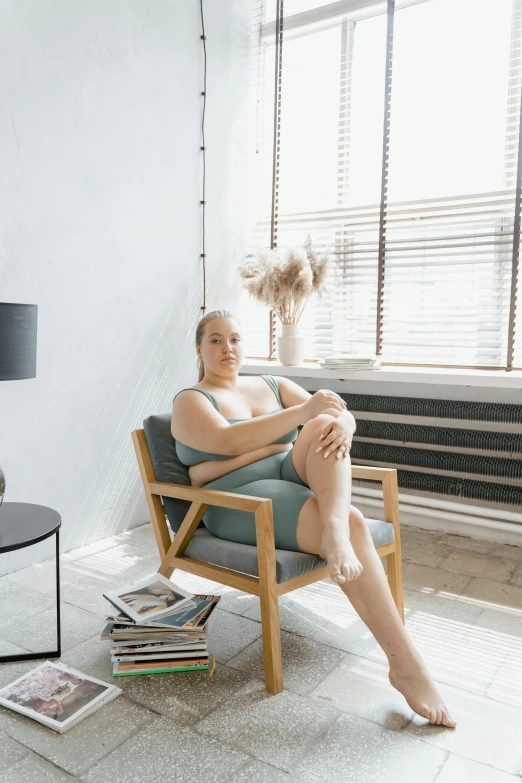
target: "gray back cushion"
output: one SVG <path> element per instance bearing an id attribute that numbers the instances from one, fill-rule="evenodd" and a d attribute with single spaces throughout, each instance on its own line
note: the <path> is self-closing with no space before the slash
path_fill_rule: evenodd
<path id="1" fill-rule="evenodd" d="M 157 481 L 191 486 L 188 469 L 179 459 L 176 452 L 175 441 L 171 433 L 171 413 L 150 415 L 143 423 L 145 435 L 150 453 L 152 464 Z M 161 497 L 172 532 L 177 532 L 191 504 L 189 501 L 166 497 Z M 200 527 L 204 526 L 201 521 Z"/>

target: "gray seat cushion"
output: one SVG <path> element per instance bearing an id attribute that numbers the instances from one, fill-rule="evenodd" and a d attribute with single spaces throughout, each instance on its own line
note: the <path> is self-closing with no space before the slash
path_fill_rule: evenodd
<path id="1" fill-rule="evenodd" d="M 171 414 L 157 414 L 149 417 L 144 421 L 144 430 L 156 479 L 162 482 L 191 486 L 187 467 L 180 462 L 175 449 L 175 441 L 171 433 Z M 211 535 L 201 522 L 193 538 L 185 551 L 186 555 L 191 557 L 254 576 L 258 576 L 257 547 L 228 541 Z M 276 550 L 277 582 L 281 583 L 324 566 L 326 562 L 319 556 L 284 550 Z M 161 497 L 171 529 L 177 532 L 190 506 L 190 501 Z M 376 547 L 391 543 L 394 539 L 393 526 L 386 522 L 367 519 L 373 541 Z"/>
<path id="2" fill-rule="evenodd" d="M 185 551 L 185 555 L 253 576 L 258 576 L 257 547 L 232 542 L 212 536 L 205 528 L 196 530 L 190 543 Z M 327 564 L 319 556 L 296 552 L 276 549 L 276 579 L 279 584 L 322 567 Z M 386 522 L 366 519 L 376 548 L 393 542 L 394 538 L 393 526 Z"/>

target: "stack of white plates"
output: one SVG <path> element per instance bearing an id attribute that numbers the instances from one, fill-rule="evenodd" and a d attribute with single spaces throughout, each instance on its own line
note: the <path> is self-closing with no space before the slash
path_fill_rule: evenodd
<path id="1" fill-rule="evenodd" d="M 366 356 L 356 354 L 337 357 L 326 357 L 320 362 L 320 366 L 325 369 L 337 370 L 342 369 L 379 369 L 381 362 L 375 355 L 368 355 Z"/>

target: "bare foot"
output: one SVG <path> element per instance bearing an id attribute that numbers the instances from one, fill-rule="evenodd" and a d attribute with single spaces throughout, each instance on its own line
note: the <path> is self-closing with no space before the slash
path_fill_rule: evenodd
<path id="1" fill-rule="evenodd" d="M 321 544 L 321 556 L 327 561 L 330 577 L 332 580 L 339 584 L 357 579 L 363 571 L 363 566 L 359 561 L 354 551 L 349 538 L 347 535 L 334 532 L 324 532 Z"/>
<path id="2" fill-rule="evenodd" d="M 407 667 L 390 667 L 389 676 L 390 683 L 404 696 L 409 706 L 420 716 L 428 719 L 430 723 L 455 728 L 456 722 L 452 718 L 430 675 L 424 666 L 418 665 Z"/>

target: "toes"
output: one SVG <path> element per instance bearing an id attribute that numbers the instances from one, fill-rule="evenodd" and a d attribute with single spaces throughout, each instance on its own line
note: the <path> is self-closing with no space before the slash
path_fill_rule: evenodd
<path id="1" fill-rule="evenodd" d="M 454 729 L 457 724 L 457 722 L 452 718 L 450 714 L 446 711 L 445 720 L 443 721 L 444 725 L 449 727 L 450 729 Z"/>
<path id="2" fill-rule="evenodd" d="M 443 716 L 443 712 L 442 709 L 438 709 L 437 712 L 437 717 L 436 724 L 439 725 L 442 723 Z"/>

